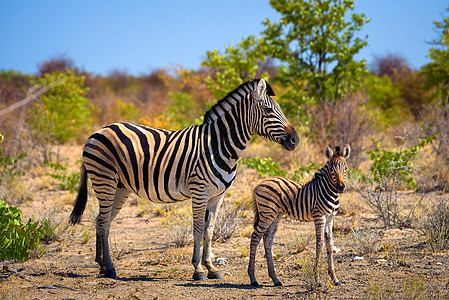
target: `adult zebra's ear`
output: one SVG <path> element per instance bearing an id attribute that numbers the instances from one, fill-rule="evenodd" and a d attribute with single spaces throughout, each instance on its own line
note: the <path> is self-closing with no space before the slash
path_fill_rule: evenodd
<path id="1" fill-rule="evenodd" d="M 342 155 L 345 159 L 349 158 L 350 156 L 351 149 L 349 144 L 346 144 L 343 148 Z"/>
<path id="2" fill-rule="evenodd" d="M 260 99 L 263 94 L 266 93 L 266 83 L 264 79 L 260 79 L 260 80 L 255 91 L 254 98 L 256 99 Z"/>
<path id="3" fill-rule="evenodd" d="M 328 145 L 326 145 L 324 151 L 324 155 L 327 160 L 331 160 L 330 159 L 333 155 L 333 151 L 331 147 Z"/>

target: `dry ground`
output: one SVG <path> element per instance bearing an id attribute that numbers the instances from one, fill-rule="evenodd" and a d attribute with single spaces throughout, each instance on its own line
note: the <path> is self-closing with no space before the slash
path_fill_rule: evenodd
<path id="1" fill-rule="evenodd" d="M 427 249 L 423 238 L 417 231 L 410 229 L 398 229 L 382 230 L 381 249 L 371 257 L 365 256 L 364 261 L 353 261 L 357 254 L 352 247 L 354 243 L 348 230 L 352 227 L 365 227 L 380 230 L 380 226 L 359 202 L 360 198 L 355 192 L 349 192 L 342 196 L 341 201 L 345 214 L 336 216 L 335 226 L 335 244 L 341 251 L 334 254 L 337 274 L 343 285 L 337 287 L 329 286 L 321 291 L 310 291 L 308 287 L 310 271 L 308 262 L 314 255 L 314 238 L 305 251 L 297 253 L 291 247 L 291 234 L 300 235 L 314 234 L 313 223 L 302 223 L 286 219 L 282 221 L 273 248 L 277 273 L 284 286 L 275 288 L 268 276 L 263 251 L 263 245 L 259 246 L 256 267 L 256 275 L 261 287 L 251 287 L 246 273 L 250 239 L 244 227 L 249 225 L 251 219 L 247 218 L 241 232 L 227 242 L 213 244 L 214 258 L 227 258 L 226 264 L 218 266 L 224 280 L 192 281 L 193 268 L 190 263 L 193 244 L 180 248 L 175 248 L 163 224 L 167 216 L 154 214 L 156 204 L 145 206 L 137 200 L 130 199 L 112 224 L 110 236 L 112 255 L 119 279 L 115 280 L 99 277 L 99 269 L 95 261 L 95 241 L 93 221 L 95 214 L 95 200 L 91 196 L 81 224 L 67 229 L 60 236 L 61 240 L 45 245 L 46 253 L 25 262 L 4 262 L 0 264 L 18 270 L 26 279 L 7 271 L 0 272 L 0 299 L 182 299 L 186 298 L 201 299 L 276 299 L 293 298 L 384 299 L 387 295 L 399 299 L 449 299 L 449 251 L 434 253 Z M 75 196 L 59 190 L 50 183 L 33 194 L 34 200 L 17 205 L 24 211 L 24 217 L 45 215 L 50 216 L 64 227 L 72 208 L 71 203 Z M 238 177 L 226 201 L 233 202 L 245 196 L 254 184 L 254 175 L 246 171 Z M 403 198 L 411 198 L 413 193 L 403 193 Z M 327 269 L 323 263 L 323 273 Z M 329 278 L 325 274 L 324 283 Z"/>

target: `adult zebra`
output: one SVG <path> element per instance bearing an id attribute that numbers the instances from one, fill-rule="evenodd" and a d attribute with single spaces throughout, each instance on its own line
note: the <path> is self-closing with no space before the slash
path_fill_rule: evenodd
<path id="1" fill-rule="evenodd" d="M 171 203 L 192 199 L 194 243 L 192 262 L 195 270 L 193 276 L 194 280 L 204 280 L 206 277 L 200 262 L 208 269 L 207 279 L 222 277 L 211 261 L 211 241 L 217 212 L 221 205 L 224 195 L 235 179 L 237 162 L 253 134 L 257 134 L 282 145 L 284 149 L 291 151 L 296 148 L 299 141 L 296 131 L 284 116 L 279 106 L 271 97 L 274 93 L 271 87 L 262 79 L 256 79 L 244 83 L 215 104 L 205 115 L 203 124 L 176 131 L 165 130 L 124 123 L 117 123 L 102 128 L 90 136 L 83 149 L 83 163 L 81 169 L 80 189 L 70 219 L 71 224 L 79 223 L 87 201 L 87 174 L 89 174 L 96 195 L 99 201 L 100 212 L 96 220 L 96 261 L 100 266 L 100 273 L 107 277 L 116 278 L 116 273 L 109 254 L 108 239 L 110 223 L 116 216 L 132 191 L 140 197 L 154 202 Z M 202 261 L 200 261 L 200 248 L 204 236 Z"/>
<path id="2" fill-rule="evenodd" d="M 334 153 L 328 145 L 324 150 L 324 154 L 328 161 L 314 176 L 312 180 L 306 183 L 301 183 L 281 177 L 268 178 L 254 188 L 254 231 L 251 236 L 250 251 L 250 257 L 248 269 L 251 285 L 258 286 L 254 273 L 255 269 L 255 258 L 257 247 L 262 237 L 264 238 L 265 256 L 267 261 L 268 273 L 275 286 L 283 285 L 276 276 L 272 256 L 272 245 L 280 219 L 284 214 L 301 221 L 314 221 L 316 233 L 316 257 L 314 269 L 315 282 L 320 284 L 317 269 L 320 257 L 324 247 L 323 235 L 326 243 L 328 262 L 328 272 L 335 285 L 341 285 L 335 274 L 333 262 L 333 240 L 332 233 L 333 219 L 339 208 L 339 194 L 344 192 L 347 166 L 346 160 L 350 155 L 350 145 L 345 145 L 342 150 L 337 146 Z"/>

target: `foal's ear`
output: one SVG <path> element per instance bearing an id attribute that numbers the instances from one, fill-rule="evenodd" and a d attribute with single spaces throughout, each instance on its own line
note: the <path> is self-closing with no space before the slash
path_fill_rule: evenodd
<path id="1" fill-rule="evenodd" d="M 326 145 L 324 149 L 324 155 L 327 160 L 328 160 L 333 156 L 333 152 L 332 148 L 328 145 Z"/>
<path id="2" fill-rule="evenodd" d="M 349 144 L 347 144 L 343 147 L 342 156 L 342 157 L 346 159 L 350 157 L 350 155 L 351 149 Z"/>
<path id="3" fill-rule="evenodd" d="M 260 80 L 255 91 L 255 93 L 254 95 L 256 99 L 259 99 L 266 91 L 266 83 L 264 79 L 260 79 Z"/>

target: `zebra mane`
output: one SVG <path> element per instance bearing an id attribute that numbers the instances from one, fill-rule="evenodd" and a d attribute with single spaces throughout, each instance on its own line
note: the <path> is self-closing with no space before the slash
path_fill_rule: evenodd
<path id="1" fill-rule="evenodd" d="M 311 181 L 317 181 L 322 179 L 327 171 L 328 167 L 329 161 L 327 161 L 324 166 L 319 169 L 314 175 L 314 176 Z"/>
<path id="2" fill-rule="evenodd" d="M 225 97 L 220 100 L 209 109 L 204 115 L 204 124 L 208 123 L 212 123 L 214 120 L 213 115 L 219 115 L 218 111 L 222 107 L 224 111 L 228 109 L 224 109 L 225 104 L 230 104 L 228 99 L 232 97 L 235 101 L 235 98 L 231 96 L 236 92 L 241 91 L 240 94 L 247 94 L 249 89 L 250 92 L 255 88 L 261 79 L 260 78 L 256 78 L 243 83 L 235 89 L 227 94 Z M 270 86 L 267 81 L 266 86 L 266 91 L 267 95 L 272 96 L 276 96 L 271 86 Z"/>

